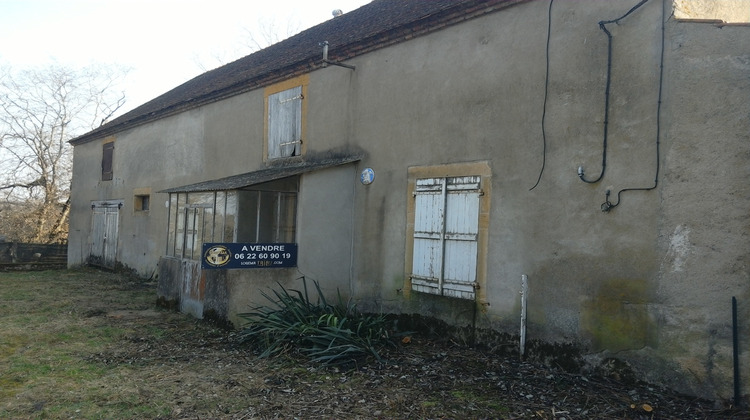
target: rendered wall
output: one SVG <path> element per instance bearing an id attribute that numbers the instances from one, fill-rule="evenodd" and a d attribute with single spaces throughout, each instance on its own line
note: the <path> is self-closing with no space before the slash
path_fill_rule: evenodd
<path id="1" fill-rule="evenodd" d="M 477 327 L 515 334 L 519 332 L 521 275 L 529 277 L 528 339 L 579 345 L 593 363 L 613 355 L 628 361 L 641 376 L 693 394 L 714 398 L 731 396 L 731 296 L 740 299 L 740 320 L 748 316 L 747 141 L 748 55 L 749 29 L 668 20 L 665 30 L 662 108 L 659 113 L 662 2 L 653 1 L 610 28 L 613 46 L 606 171 L 601 183 L 585 184 L 576 175 L 580 165 L 591 180 L 601 172 L 608 37 L 598 28 L 598 21 L 620 18 L 633 4 L 594 1 L 553 3 L 545 123 L 546 155 L 542 135 L 546 65 L 545 54 L 548 2 L 528 3 L 352 60 L 357 65 L 350 95 L 354 137 L 369 153 L 360 165 L 376 170 L 375 183 L 357 188 L 357 224 L 355 253 L 356 293 L 369 308 L 436 316 L 461 327 L 473 325 L 474 303 L 407 292 L 409 271 L 404 262 L 404 240 L 408 200 L 406 192 L 407 168 L 489 160 L 492 173 L 492 194 L 486 300 L 478 302 Z M 748 325 L 740 325 L 741 367 L 749 364 Z M 618 207 L 602 213 L 603 202 L 618 203 L 617 192 L 627 188 L 652 189 L 658 171 L 658 183 L 653 190 L 623 192 Z M 544 161 L 540 184 L 534 186 Z"/>

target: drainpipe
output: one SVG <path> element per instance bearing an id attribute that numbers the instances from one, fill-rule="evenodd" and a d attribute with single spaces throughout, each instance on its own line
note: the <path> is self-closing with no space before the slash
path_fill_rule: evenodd
<path id="1" fill-rule="evenodd" d="M 521 275 L 521 316 L 520 339 L 520 359 L 523 360 L 525 351 L 526 331 L 526 318 L 527 306 L 528 282 L 527 275 Z"/>

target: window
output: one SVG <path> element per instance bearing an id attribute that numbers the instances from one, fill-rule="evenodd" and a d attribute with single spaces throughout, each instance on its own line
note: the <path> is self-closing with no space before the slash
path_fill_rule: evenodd
<path id="1" fill-rule="evenodd" d="M 236 192 L 232 191 L 226 192 L 215 192 L 177 193 L 170 194 L 168 247 L 167 255 L 196 260 L 200 259 L 201 247 L 203 242 L 234 242 L 234 215 L 227 217 L 226 213 L 227 209 L 225 203 L 236 203 Z M 226 230 L 228 224 L 229 231 Z"/>
<path id="2" fill-rule="evenodd" d="M 169 210 L 169 226 L 167 255 L 196 260 L 200 260 L 202 244 L 208 242 L 288 243 L 294 243 L 296 235 L 296 213 L 298 177 L 292 177 L 264 183 L 237 190 L 210 192 L 178 193 L 170 193 Z"/>
<path id="3" fill-rule="evenodd" d="M 306 103 L 305 101 L 307 92 L 308 76 L 304 75 L 269 87 L 264 92 L 266 105 L 265 109 L 266 115 L 266 141 L 264 145 L 265 155 L 268 160 L 286 158 L 303 155 L 305 146 L 304 132 L 305 128 Z"/>
<path id="4" fill-rule="evenodd" d="M 101 163 L 102 171 L 102 181 L 113 180 L 113 164 L 114 142 L 103 143 L 102 165 Z"/>
<path id="5" fill-rule="evenodd" d="M 244 210 L 242 215 L 247 215 L 247 219 L 243 223 L 238 230 L 238 242 L 267 243 L 294 243 L 295 229 L 296 193 L 279 191 L 242 191 L 240 208 Z"/>
<path id="6" fill-rule="evenodd" d="M 301 154 L 302 133 L 301 120 L 303 95 L 302 94 L 302 86 L 293 88 L 268 96 L 268 158 L 272 159 L 284 157 L 297 156 Z"/>
<path id="7" fill-rule="evenodd" d="M 150 195 L 137 195 L 135 196 L 134 205 L 134 210 L 137 211 L 148 211 L 150 206 Z"/>
<path id="8" fill-rule="evenodd" d="M 474 291 L 476 280 L 479 205 L 481 193 L 479 176 L 432 178 L 420 179 L 416 180 L 413 256 L 412 275 L 412 289 L 416 291 L 463 298 L 474 298 Z"/>
<path id="9" fill-rule="evenodd" d="M 487 296 L 487 269 L 491 191 L 491 170 L 487 161 L 472 162 L 408 168 L 407 209 L 407 219 L 405 241 L 405 276 L 404 293 L 408 295 L 413 292 L 417 292 L 484 302 Z"/>

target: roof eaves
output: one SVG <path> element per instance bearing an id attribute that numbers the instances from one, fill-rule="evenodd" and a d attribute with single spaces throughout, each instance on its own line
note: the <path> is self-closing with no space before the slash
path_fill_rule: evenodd
<path id="1" fill-rule="evenodd" d="M 322 54 L 318 55 L 308 54 L 294 62 L 277 68 L 271 68 L 259 75 L 239 80 L 233 83 L 194 97 L 182 100 L 152 111 L 135 115 L 131 118 L 120 122 L 116 119 L 105 125 L 70 141 L 73 146 L 113 135 L 119 132 L 250 91 L 321 68 L 325 66 Z M 336 45 L 329 51 L 329 61 L 342 61 L 415 38 L 452 25 L 459 23 L 521 3 L 527 2 L 532 0 L 473 0 L 460 3 L 424 16 L 347 43 Z M 218 69 L 216 69 L 197 77 L 154 99 L 156 100 L 173 92 L 185 85 Z M 299 36 L 303 36 L 313 27 L 289 39 Z M 282 42 L 259 52 L 269 50 Z M 245 57 L 227 65 L 235 64 Z M 137 112 L 137 108 L 130 112 Z M 141 106 L 148 105 L 150 101 Z"/>
<path id="2" fill-rule="evenodd" d="M 276 180 L 311 172 L 330 168 L 356 162 L 362 159 L 362 155 L 350 155 L 346 156 L 330 157 L 320 159 L 302 161 L 278 165 L 251 172 L 235 175 L 218 179 L 181 186 L 158 191 L 160 193 L 188 193 L 233 190 L 241 189 Z"/>
<path id="3" fill-rule="evenodd" d="M 76 145 L 81 144 L 118 133 L 128 129 L 171 116 L 253 90 L 311 71 L 322 66 L 322 62 L 305 65 L 297 65 L 288 70 L 282 69 L 276 72 L 270 73 L 251 79 L 241 81 L 220 89 L 214 90 L 204 95 L 196 97 L 173 104 L 152 112 L 137 115 L 131 119 L 111 126 L 107 125 L 71 140 L 69 144 Z"/>

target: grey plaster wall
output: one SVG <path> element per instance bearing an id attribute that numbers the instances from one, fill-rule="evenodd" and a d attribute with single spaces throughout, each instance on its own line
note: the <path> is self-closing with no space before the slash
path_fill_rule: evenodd
<path id="1" fill-rule="evenodd" d="M 661 214 L 659 220 L 659 273 L 656 280 L 655 299 L 659 303 L 660 331 L 659 352 L 677 362 L 680 371 L 689 371 L 699 379 L 698 391 L 705 394 L 715 389 L 730 389 L 732 381 L 731 296 L 738 298 L 740 319 L 748 319 L 750 263 L 748 257 L 750 226 L 748 216 L 750 197 L 747 181 L 750 175 L 750 107 L 750 26 L 718 26 L 685 22 L 671 25 L 667 66 L 668 93 L 665 105 L 667 120 L 666 135 L 671 141 L 665 151 Z M 746 372 L 750 357 L 748 350 L 748 325 L 740 320 L 741 367 Z"/>
<path id="2" fill-rule="evenodd" d="M 650 2 L 618 25 L 612 25 L 613 47 L 606 171 L 601 183 L 584 184 L 575 173 L 582 165 L 589 180 L 601 173 L 607 38 L 596 23 L 617 18 L 627 11 L 603 2 L 556 2 L 553 7 L 545 130 L 547 145 L 544 173 L 538 186 L 531 191 L 542 163 L 542 118 L 545 78 L 546 2 L 534 2 L 356 59 L 356 83 L 351 92 L 356 126 L 353 134 L 370 154 L 361 164 L 376 169 L 376 183 L 358 188 L 356 206 L 366 224 L 358 224 L 355 260 L 357 293 L 376 308 L 433 315 L 459 325 L 471 325 L 472 310 L 461 302 L 414 294 L 405 300 L 401 295 L 405 280 L 403 237 L 406 220 L 405 169 L 409 166 L 444 164 L 490 159 L 493 173 L 487 300 L 481 303 L 480 325 L 511 333 L 518 332 L 520 279 L 524 273 L 530 277 L 528 336 L 550 342 L 574 342 L 589 350 L 593 360 L 614 355 L 628 360 L 645 377 L 697 395 L 727 398 L 731 391 L 730 297 L 748 301 L 747 200 L 748 55 L 741 45 L 749 45 L 749 28 L 667 21 L 661 112 L 659 107 L 662 2 Z M 617 204 L 619 190 L 657 186 L 654 190 L 622 192 L 620 205 L 605 214 L 599 206 L 608 199 Z M 747 326 L 740 326 L 740 343 L 748 343 Z M 747 365 L 750 354 L 743 349 L 740 363 Z M 749 311 L 740 305 L 740 319 Z"/>

